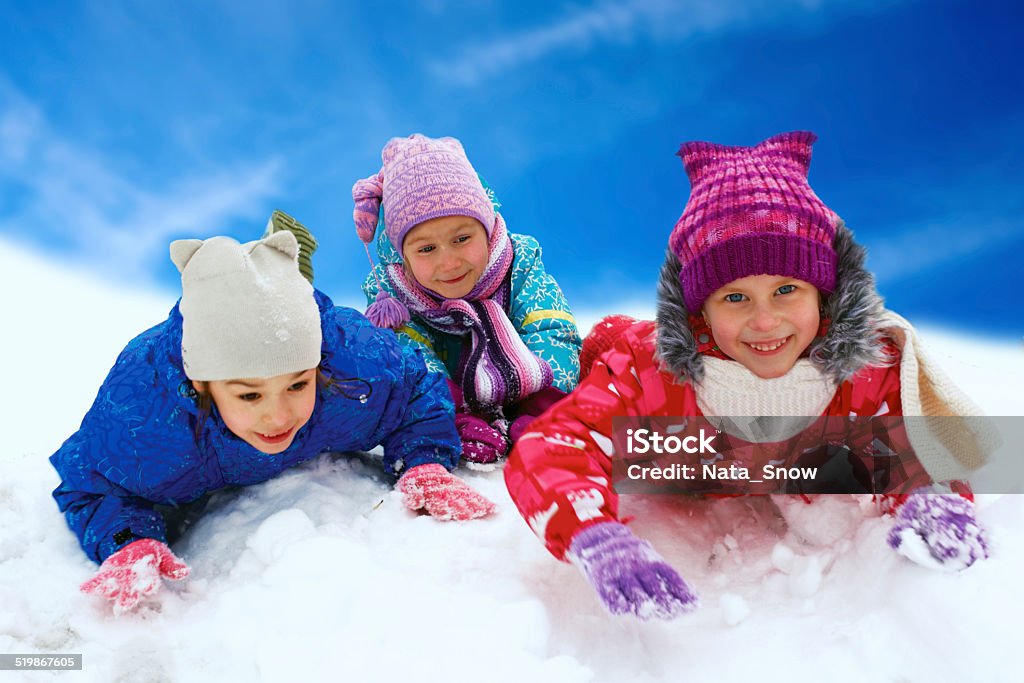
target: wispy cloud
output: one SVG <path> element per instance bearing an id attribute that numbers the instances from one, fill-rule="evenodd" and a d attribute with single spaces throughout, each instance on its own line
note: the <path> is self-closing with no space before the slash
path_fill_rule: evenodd
<path id="1" fill-rule="evenodd" d="M 100 151 L 71 141 L 54 130 L 39 107 L 10 86 L 0 83 L 0 196 L 5 198 L 0 207 L 0 232 L 22 242 L 43 243 L 57 251 L 129 277 L 151 278 L 154 265 L 166 258 L 166 245 L 173 236 L 205 236 L 222 232 L 234 218 L 256 216 L 279 191 L 282 164 L 276 157 L 248 161 L 198 174 L 187 174 L 151 181 L 137 179 Z"/>
<path id="2" fill-rule="evenodd" d="M 1015 120 L 990 121 L 982 132 L 965 132 L 958 144 L 946 143 L 943 164 L 937 167 L 931 161 L 895 170 L 874 180 L 872 188 L 865 188 L 867 197 L 879 197 L 879 189 L 888 194 L 894 188 L 905 188 L 919 217 L 888 224 L 883 214 L 873 220 L 882 222 L 873 227 L 869 241 L 869 266 L 881 284 L 891 285 L 905 279 L 940 268 L 955 273 L 958 263 L 986 254 L 994 268 L 1008 268 L 1018 255 L 1007 245 L 1024 241 L 1024 223 L 1020 218 L 1024 209 L 1024 196 L 1014 190 L 1021 181 L 1014 157 L 1000 150 L 987 151 L 986 141 L 976 137 L 1007 140 L 1020 139 L 1023 126 Z"/>
<path id="3" fill-rule="evenodd" d="M 889 285 L 955 261 L 965 259 L 984 252 L 998 252 L 1008 243 L 1024 239 L 1024 230 L 1018 222 L 1009 219 L 1000 221 L 988 218 L 981 229 L 976 219 L 933 221 L 906 227 L 882 241 L 872 243 L 869 248 L 869 266 L 880 284 Z M 1004 254 L 997 262 L 1010 262 Z"/>
<path id="4" fill-rule="evenodd" d="M 851 0 L 636 0 L 621 2 L 604 1 L 588 8 L 574 8 L 544 24 L 484 42 L 469 44 L 451 58 L 430 63 L 430 71 L 440 80 L 460 85 L 474 85 L 494 76 L 533 64 L 551 55 L 573 51 L 584 54 L 601 46 L 629 44 L 642 39 L 658 42 L 678 42 L 697 35 L 736 29 L 754 25 L 761 26 L 779 24 L 797 17 L 812 19 L 861 12 L 872 12 L 899 4 L 898 0 L 857 1 Z"/>

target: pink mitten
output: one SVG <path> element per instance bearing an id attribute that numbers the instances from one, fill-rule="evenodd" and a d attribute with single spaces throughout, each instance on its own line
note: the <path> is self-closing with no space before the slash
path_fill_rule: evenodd
<path id="1" fill-rule="evenodd" d="M 108 557 L 101 565 L 96 575 L 81 585 L 80 590 L 85 593 L 99 595 L 113 601 L 115 614 L 133 610 L 142 598 L 156 592 L 161 584 L 160 579 L 181 580 L 188 576 L 190 569 L 184 562 L 175 556 L 167 545 L 154 539 L 142 539 L 130 543 Z"/>
<path id="2" fill-rule="evenodd" d="M 450 473 L 440 464 L 433 463 L 416 466 L 410 469 L 399 480 L 396 487 L 402 494 L 404 504 L 411 510 L 425 509 L 430 515 L 441 520 L 450 520 L 463 521 L 485 516 L 495 511 L 495 505 L 485 497 L 471 489 L 468 485 Z"/>

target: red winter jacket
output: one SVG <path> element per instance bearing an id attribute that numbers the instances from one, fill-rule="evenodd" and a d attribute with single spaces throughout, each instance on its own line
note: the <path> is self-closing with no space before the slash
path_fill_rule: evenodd
<path id="1" fill-rule="evenodd" d="M 599 522 L 618 520 L 618 497 L 611 483 L 612 467 L 611 444 L 613 416 L 700 416 L 693 385 L 661 367 L 655 357 L 656 329 L 654 322 L 639 322 L 625 331 L 612 349 L 604 354 L 578 389 L 534 422 L 514 447 L 504 471 L 507 487 L 521 514 L 554 555 L 562 560 L 574 534 L 584 527 Z M 901 415 L 899 364 L 863 369 L 838 387 L 823 415 L 829 416 L 897 416 Z M 921 463 L 914 457 L 904 461 L 898 476 L 901 492 L 933 483 Z M 870 459 L 871 443 L 846 444 L 851 451 Z M 886 437 L 903 443 L 907 437 L 900 429 Z M 898 360 L 899 349 L 890 342 L 886 352 Z M 906 496 L 891 496 L 890 507 L 896 508 Z"/>

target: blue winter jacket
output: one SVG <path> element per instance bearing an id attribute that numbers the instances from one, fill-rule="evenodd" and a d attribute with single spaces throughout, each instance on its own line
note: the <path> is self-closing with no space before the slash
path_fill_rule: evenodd
<path id="1" fill-rule="evenodd" d="M 164 322 L 139 335 L 123 349 L 80 427 L 50 459 L 63 481 L 53 495 L 85 552 L 98 563 L 134 539 L 153 538 L 166 542 L 165 521 L 154 505 L 179 506 L 228 485 L 248 485 L 266 481 L 287 469 L 326 452 L 364 451 L 383 444 L 385 469 L 393 475 L 417 465 L 438 462 L 450 470 L 457 464 L 460 450 L 451 400 L 443 376 L 427 371 L 421 353 L 401 346 L 393 332 L 376 328 L 357 311 L 334 305 L 326 295 L 315 291 L 323 333 L 321 372 L 334 382 L 319 387 L 314 413 L 284 453 L 266 455 L 231 433 L 214 408 L 203 418 L 181 360 L 182 319 L 177 304 Z"/>

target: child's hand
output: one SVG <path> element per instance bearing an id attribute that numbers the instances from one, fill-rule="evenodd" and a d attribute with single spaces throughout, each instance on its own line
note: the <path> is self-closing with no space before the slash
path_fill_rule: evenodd
<path id="1" fill-rule="evenodd" d="M 161 579 L 182 580 L 188 576 L 190 569 L 184 562 L 175 556 L 167 545 L 154 539 L 141 539 L 131 543 L 109 556 L 101 565 L 96 575 L 81 585 L 80 590 L 85 593 L 99 595 L 113 601 L 114 614 L 119 614 L 134 609 L 142 598 L 155 593 L 161 585 Z"/>
<path id="2" fill-rule="evenodd" d="M 475 463 L 492 463 L 506 456 L 510 448 L 508 439 L 497 429 L 481 418 L 467 413 L 458 413 L 455 418 L 455 422 L 462 444 L 462 456 L 464 460 Z"/>
<path id="3" fill-rule="evenodd" d="M 589 527 L 575 534 L 570 545 L 569 557 L 581 570 L 609 611 L 616 615 L 630 613 L 644 620 L 654 617 L 669 619 L 698 608 L 699 602 L 697 595 L 672 567 L 665 562 L 650 544 L 637 538 L 623 525 L 617 522 L 602 522 Z"/>
<path id="4" fill-rule="evenodd" d="M 425 509 L 429 514 L 437 519 L 463 521 L 485 516 L 496 510 L 494 503 L 472 489 L 465 483 L 450 473 L 440 464 L 433 463 L 416 466 L 407 471 L 399 480 L 396 487 L 402 494 L 404 504 L 411 510 Z"/>
<path id="5" fill-rule="evenodd" d="M 889 545 L 903 555 L 923 566 L 953 571 L 965 569 L 979 559 L 988 558 L 987 544 L 984 532 L 976 519 L 974 503 L 956 494 L 934 494 L 918 492 L 909 496 L 896 513 L 895 523 L 888 536 Z"/>
<path id="6" fill-rule="evenodd" d="M 493 463 L 507 455 L 510 449 L 510 442 L 502 432 L 482 418 L 467 412 L 468 408 L 464 405 L 462 389 L 450 379 L 446 379 L 447 384 L 456 408 L 455 422 L 462 446 L 462 458 L 469 462 L 483 464 Z"/>

